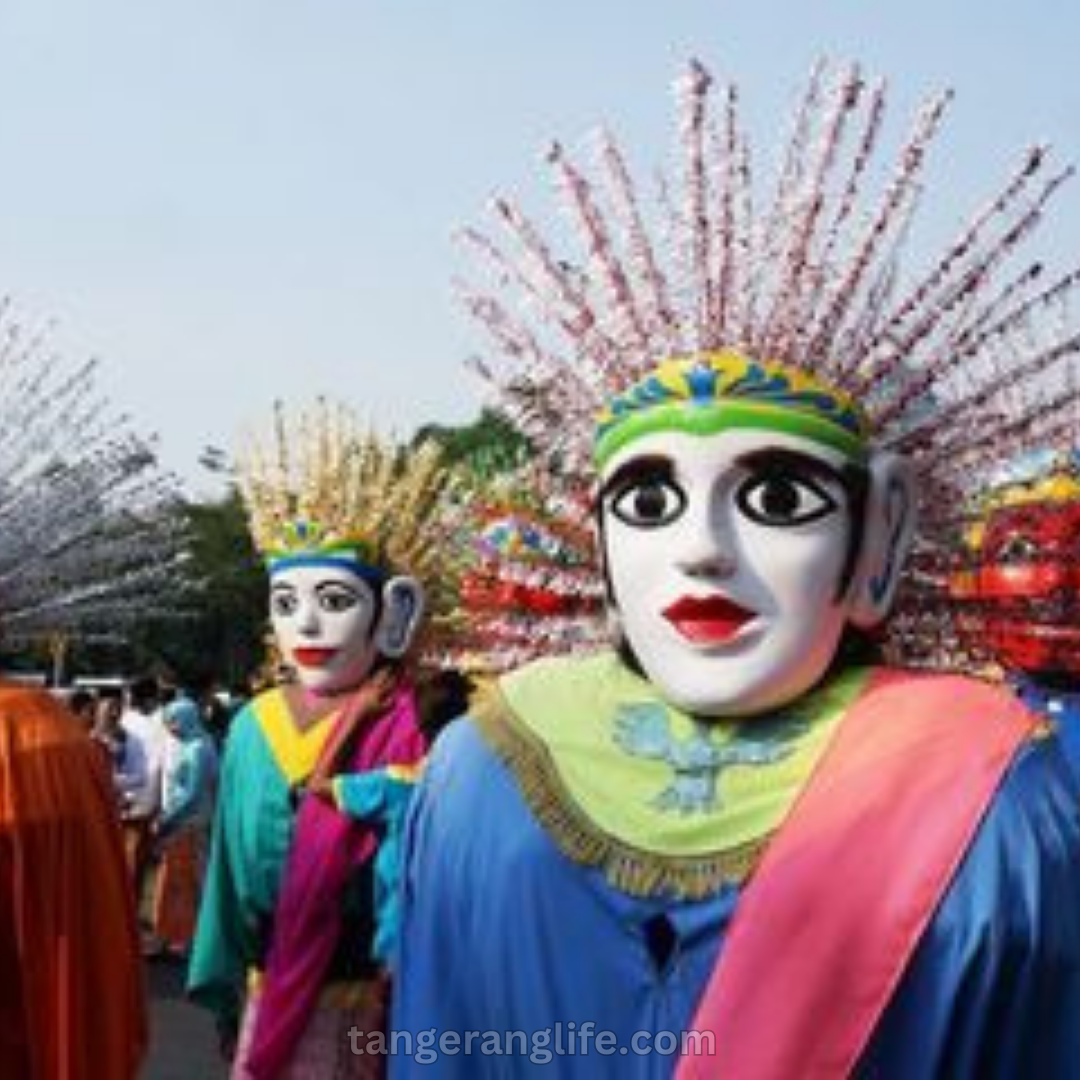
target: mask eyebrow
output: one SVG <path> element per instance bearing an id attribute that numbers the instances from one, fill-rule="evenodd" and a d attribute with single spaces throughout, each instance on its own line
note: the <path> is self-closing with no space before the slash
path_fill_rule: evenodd
<path id="1" fill-rule="evenodd" d="M 647 482 L 673 482 L 675 474 L 675 463 L 669 456 L 656 454 L 637 457 L 624 462 L 602 485 L 599 495 L 601 500 L 607 497 L 612 491 L 625 488 L 632 485 Z"/>
<path id="2" fill-rule="evenodd" d="M 320 596 L 327 592 L 341 591 L 348 594 L 354 598 L 360 598 L 362 594 L 361 590 L 357 584 L 336 580 L 329 581 L 321 581 L 314 586 L 314 592 Z"/>
<path id="3" fill-rule="evenodd" d="M 786 472 L 800 474 L 847 488 L 846 473 L 814 455 L 786 448 L 772 447 L 748 452 L 736 458 L 733 465 L 749 471 L 768 473 Z"/>

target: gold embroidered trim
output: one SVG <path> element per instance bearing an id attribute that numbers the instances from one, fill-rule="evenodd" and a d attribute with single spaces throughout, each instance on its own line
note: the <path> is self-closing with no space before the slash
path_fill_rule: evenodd
<path id="1" fill-rule="evenodd" d="M 623 841 L 600 829 L 575 801 L 562 780 L 546 745 L 517 717 L 497 685 L 490 686 L 474 699 L 470 712 L 487 744 L 514 774 L 521 795 L 539 823 L 565 855 L 575 862 L 600 868 L 611 885 L 630 894 L 640 896 L 666 895 L 696 900 L 717 892 L 723 885 L 740 886 L 749 878 L 772 837 L 772 833 L 724 850 L 704 855 L 676 856 L 647 851 Z"/>

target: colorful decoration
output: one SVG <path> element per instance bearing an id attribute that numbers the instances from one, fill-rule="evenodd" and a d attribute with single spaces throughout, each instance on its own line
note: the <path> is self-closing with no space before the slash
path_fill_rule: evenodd
<path id="1" fill-rule="evenodd" d="M 972 498 L 972 524 L 966 529 L 963 565 L 952 577 L 952 591 L 963 603 L 963 643 L 975 664 L 997 663 L 1011 674 L 1075 681 L 1080 678 L 1080 458 L 1075 451 L 1059 454 L 1034 453 L 1000 470 L 992 487 Z"/>
<path id="2" fill-rule="evenodd" d="M 526 467 L 492 480 L 470 498 L 453 548 L 458 554 L 449 561 L 461 567 L 459 602 L 453 634 L 448 634 L 447 662 L 468 670 L 502 671 L 543 653 L 576 652 L 591 649 L 603 640 L 602 586 L 592 524 L 591 505 L 585 488 L 565 485 L 557 495 L 535 467 Z"/>

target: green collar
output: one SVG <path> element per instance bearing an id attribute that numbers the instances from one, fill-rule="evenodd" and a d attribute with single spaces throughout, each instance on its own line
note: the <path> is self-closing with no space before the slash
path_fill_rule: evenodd
<path id="1" fill-rule="evenodd" d="M 746 720 L 705 722 L 694 719 L 664 702 L 648 682 L 631 672 L 612 651 L 590 656 L 539 661 L 502 679 L 475 711 L 482 732 L 511 769 L 528 804 L 562 850 L 580 862 L 602 865 L 612 882 L 632 893 L 673 892 L 680 895 L 704 895 L 725 882 L 742 882 L 808 779 L 836 725 L 861 690 L 869 673 L 865 668 L 845 672 L 782 712 Z"/>

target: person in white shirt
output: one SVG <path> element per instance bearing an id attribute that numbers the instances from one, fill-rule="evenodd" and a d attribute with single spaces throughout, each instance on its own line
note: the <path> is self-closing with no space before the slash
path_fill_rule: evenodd
<path id="1" fill-rule="evenodd" d="M 131 682 L 127 692 L 127 706 L 119 722 L 125 733 L 124 763 L 118 774 L 125 838 L 125 848 L 137 906 L 142 896 L 150 863 L 151 845 L 151 827 L 160 810 L 162 793 L 162 771 L 169 736 L 162 719 L 159 686 L 153 677 L 143 677 Z"/>

